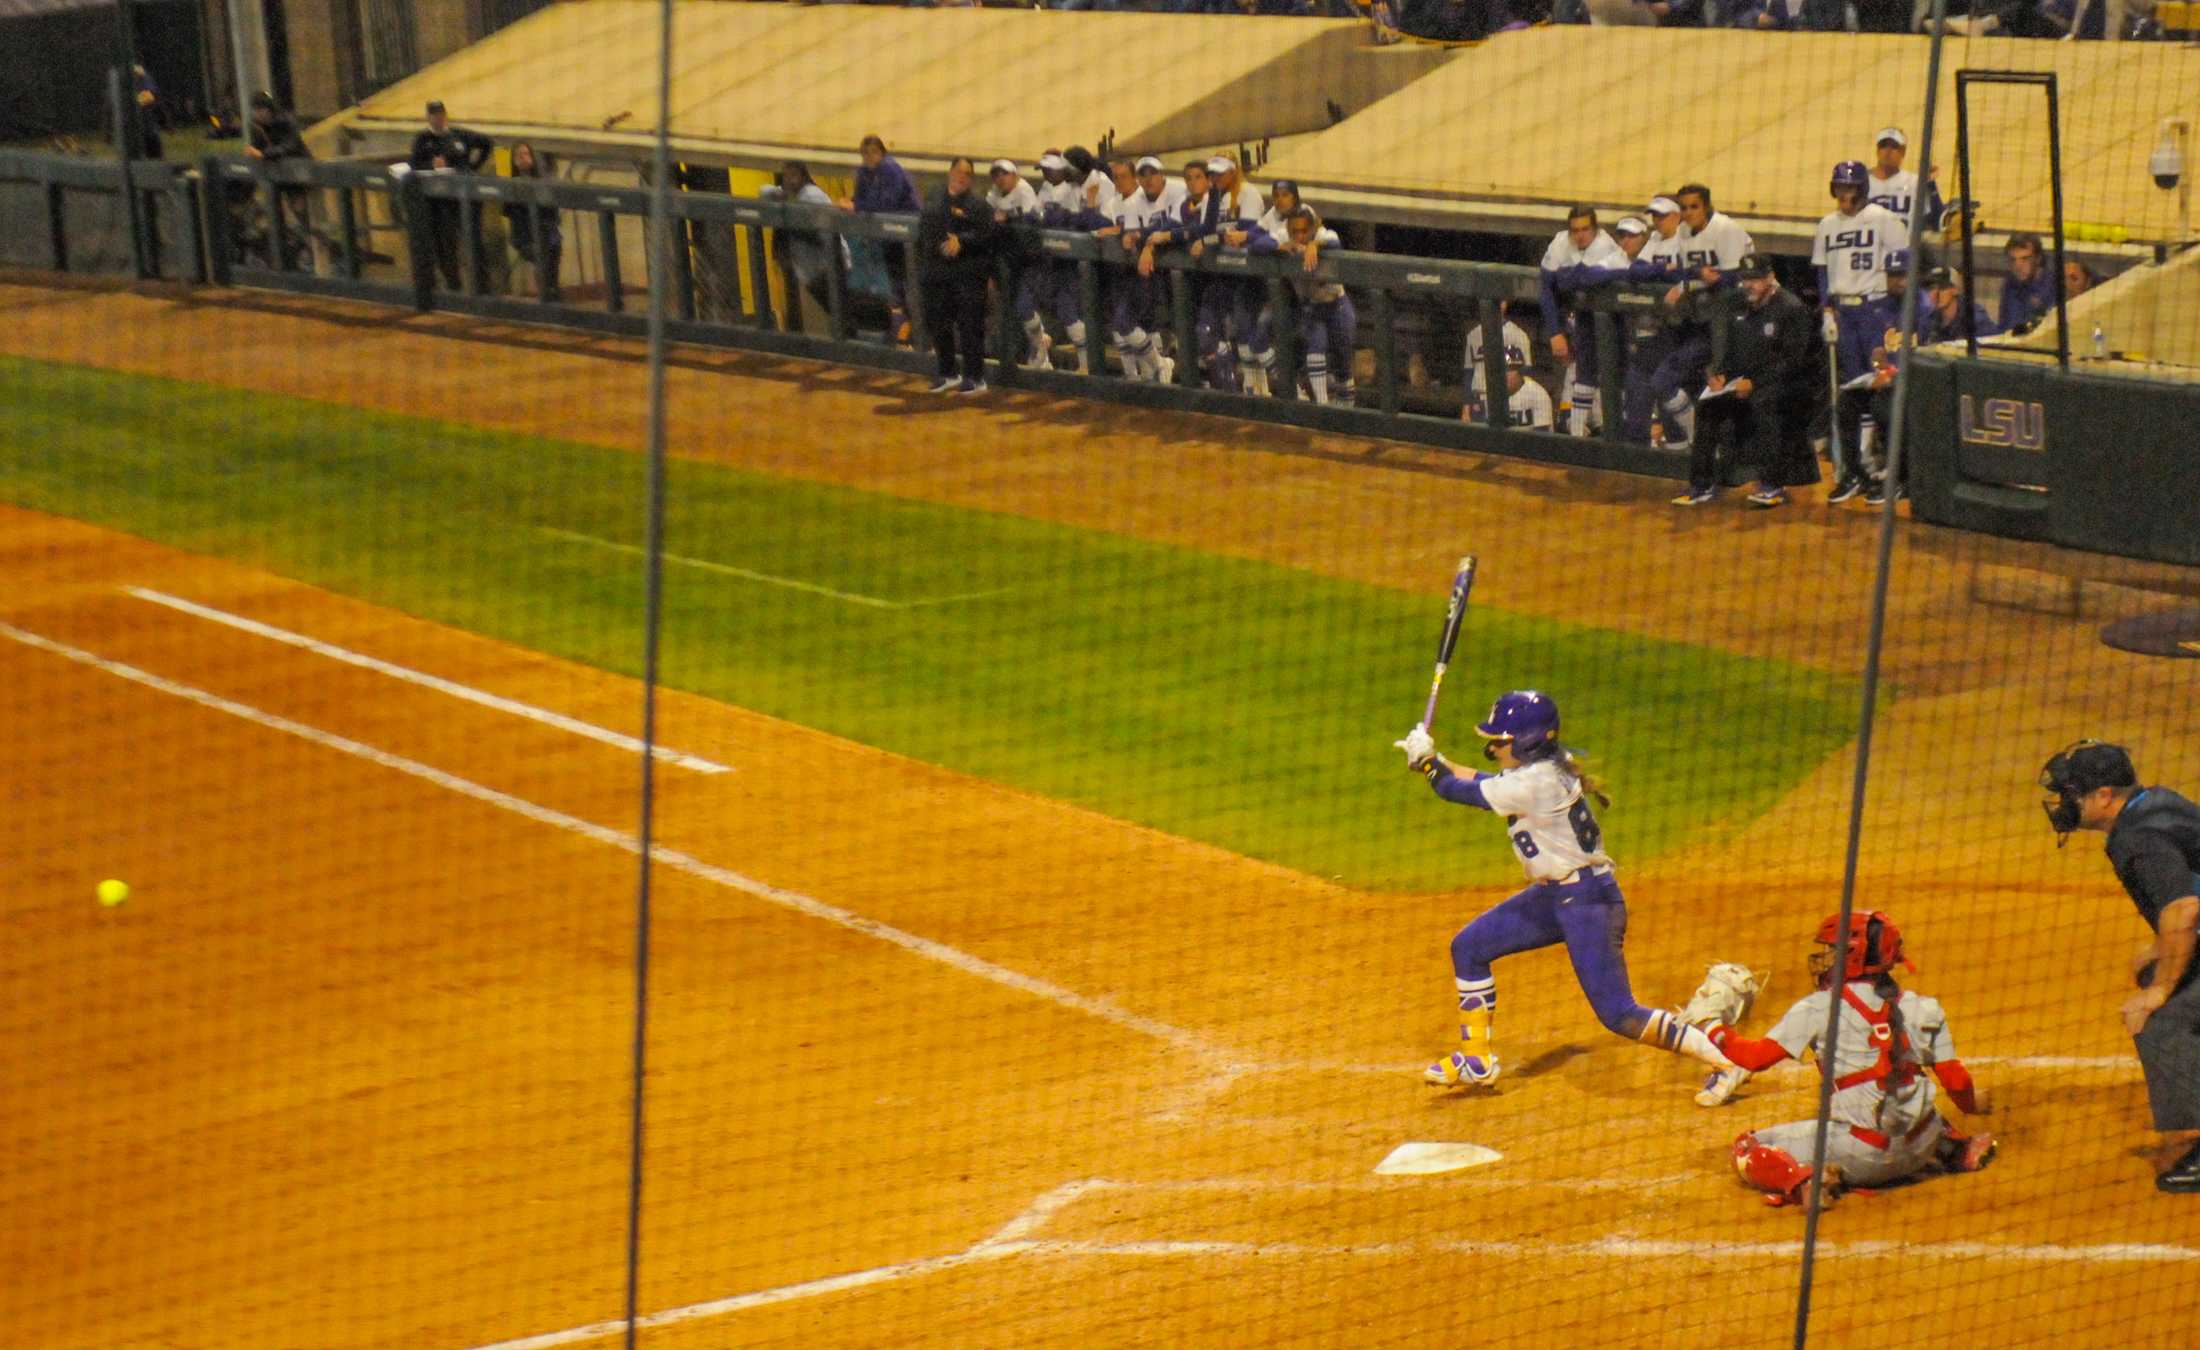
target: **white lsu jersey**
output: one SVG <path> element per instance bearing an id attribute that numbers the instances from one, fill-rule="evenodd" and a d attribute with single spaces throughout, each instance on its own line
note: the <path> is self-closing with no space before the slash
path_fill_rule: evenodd
<path id="1" fill-rule="evenodd" d="M 1560 230 L 1547 248 L 1541 263 L 1542 270 L 1553 271 L 1578 264 L 1601 268 L 1612 267 L 1625 268 L 1631 262 L 1609 234 L 1599 229 L 1587 248 L 1576 248 L 1568 231 Z"/>
<path id="2" fill-rule="evenodd" d="M 1181 217 L 1181 207 L 1187 193 L 1181 180 L 1169 179 L 1158 197 L 1149 196 L 1143 187 L 1121 200 L 1116 218 L 1126 231 L 1145 231 L 1174 224 Z"/>
<path id="3" fill-rule="evenodd" d="M 1487 373 L 1483 357 L 1482 341 L 1483 327 L 1479 323 L 1469 330 L 1465 343 L 1465 360 L 1471 392 L 1479 396 L 1486 388 Z M 1505 359 L 1510 362 L 1523 365 L 1528 363 L 1529 339 L 1520 326 L 1508 320 L 1502 326 Z"/>
<path id="4" fill-rule="evenodd" d="M 1034 190 L 1042 209 L 1050 207 L 1057 208 L 1066 213 L 1074 214 L 1084 208 L 1080 186 L 1065 179 L 1059 183 L 1042 183 Z"/>
<path id="5" fill-rule="evenodd" d="M 1109 173 L 1095 167 L 1078 187 L 1078 203 L 1081 210 L 1085 199 L 1085 193 L 1097 187 L 1098 192 L 1094 206 L 1102 215 L 1112 219 L 1116 218 L 1116 208 L 1122 197 Z"/>
<path id="6" fill-rule="evenodd" d="M 1934 1089 L 1923 1067 L 1957 1058 L 1941 1004 L 1929 996 L 1903 991 L 1895 1001 L 1906 1048 L 1876 1039 L 1871 1022 L 1845 1001 L 1841 1007 L 1837 1055 L 1833 1066 L 1836 1080 L 1874 1068 L 1883 1047 L 1888 1052 L 1892 1074 L 1887 1082 L 1869 1079 L 1835 1091 L 1832 1100 L 1832 1120 L 1900 1137 L 1922 1122 L 1933 1109 Z M 1818 990 L 1792 1005 L 1767 1035 L 1797 1060 L 1818 1044 L 1826 1027 L 1830 991 Z M 1848 983 L 1860 1001 L 1875 1011 L 1886 1006 L 1869 979 Z"/>
<path id="7" fill-rule="evenodd" d="M 1041 213 L 1041 201 L 1029 182 L 1019 178 L 1015 186 L 1006 195 L 989 186 L 986 196 L 987 203 L 998 213 L 1004 213 L 1010 221 L 1026 218 L 1036 219 Z"/>
<path id="8" fill-rule="evenodd" d="M 1756 250 L 1750 234 L 1723 213 L 1712 212 L 1700 234 L 1684 224 L 1677 235 L 1680 241 L 1678 263 L 1692 273 L 1708 266 L 1727 272 L 1736 269 L 1744 257 Z"/>
<path id="9" fill-rule="evenodd" d="M 1479 785 L 1484 800 L 1494 812 L 1506 816 L 1511 843 L 1529 881 L 1561 881 L 1585 866 L 1610 865 L 1610 858 L 1601 850 L 1602 834 L 1578 777 L 1564 770 L 1556 760 L 1547 758 L 1482 779 Z"/>
<path id="10" fill-rule="evenodd" d="M 1523 378 L 1520 389 L 1516 391 L 1508 390 L 1507 403 L 1508 425 L 1517 428 L 1551 430 L 1554 426 L 1554 412 L 1551 397 L 1539 382 L 1533 379 Z"/>
<path id="11" fill-rule="evenodd" d="M 1885 208 L 1867 203 L 1851 216 L 1837 210 L 1824 217 L 1818 227 L 1812 250 L 1812 263 L 1825 269 L 1829 297 L 1850 296 L 1877 298 L 1886 295 L 1886 259 L 1891 252 L 1908 247 L 1907 223 Z"/>
<path id="12" fill-rule="evenodd" d="M 1233 194 L 1218 191 L 1221 203 L 1219 219 L 1225 229 L 1234 225 L 1256 225 L 1267 214 L 1267 208 L 1263 195 L 1255 185 L 1241 179 L 1239 190 Z"/>
<path id="13" fill-rule="evenodd" d="M 1868 177 L 1867 202 L 1882 207 L 1907 223 L 1918 188 L 1918 173 L 1905 169 L 1885 178 L 1878 176 L 1875 168 Z"/>

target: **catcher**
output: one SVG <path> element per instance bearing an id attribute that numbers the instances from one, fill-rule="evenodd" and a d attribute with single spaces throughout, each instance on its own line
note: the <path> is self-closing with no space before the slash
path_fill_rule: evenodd
<path id="1" fill-rule="evenodd" d="M 1899 930 L 1884 912 L 1856 913 L 1843 936 L 1837 914 L 1821 923 L 1809 964 L 1817 990 L 1793 1005 L 1762 1040 L 1742 1037 L 1726 1024 L 1713 1025 L 1709 1036 L 1735 1064 L 1756 1072 L 1816 1048 L 1826 1026 L 1830 999 L 1842 1002 L 1823 1184 L 1823 1203 L 1830 1205 L 1846 1188 L 1877 1186 L 1937 1172 L 1975 1172 L 1988 1165 L 1997 1145 L 1989 1133 L 1966 1135 L 1951 1127 L 1934 1107 L 1934 1088 L 1921 1070 L 1927 1067 L 1959 1108 L 1976 1116 L 1988 1111 L 1956 1053 L 1938 1000 L 1902 990 L 1891 974 L 1897 964 L 1908 967 Z M 1806 1119 L 1745 1132 L 1734 1143 L 1733 1164 L 1744 1183 L 1765 1193 L 1765 1202 L 1775 1207 L 1803 1204 L 1814 1172 L 1817 1122 Z"/>

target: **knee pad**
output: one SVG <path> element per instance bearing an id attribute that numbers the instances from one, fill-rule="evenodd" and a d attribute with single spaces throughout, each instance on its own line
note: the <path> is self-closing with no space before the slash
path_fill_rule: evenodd
<path id="1" fill-rule="evenodd" d="M 1755 1189 L 1781 1196 L 1793 1196 L 1812 1177 L 1812 1169 L 1798 1161 L 1784 1150 L 1763 1144 L 1753 1132 L 1745 1132 L 1736 1139 L 1732 1154 L 1733 1165 L 1743 1183 Z"/>

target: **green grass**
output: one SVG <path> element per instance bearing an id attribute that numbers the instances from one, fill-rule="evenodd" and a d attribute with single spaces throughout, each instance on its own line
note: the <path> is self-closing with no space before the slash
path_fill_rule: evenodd
<path id="1" fill-rule="evenodd" d="M 669 468 L 667 552 L 885 602 L 889 608 L 675 563 L 666 569 L 662 667 L 667 684 L 1287 866 L 1371 888 L 1436 888 L 1518 875 L 1495 825 L 1435 801 L 1388 747 L 1420 710 L 1447 577 L 1415 595 L 1047 523 L 678 461 Z M 645 465 L 631 453 L 261 395 L 0 357 L 0 498 L 271 570 L 411 613 L 633 676 L 641 670 L 642 570 L 639 557 L 549 534 L 557 529 L 633 545 L 642 536 Z M 1721 837 L 1756 815 L 1850 737 L 1854 686 L 1802 668 L 1478 606 L 1471 611 L 1442 726 L 1465 727 L 1501 685 L 1542 687 L 1561 698 L 1570 731 L 1618 787 L 1606 834 L 1622 862 Z M 1748 754 L 1733 754 L 1734 728 L 1748 727 Z"/>

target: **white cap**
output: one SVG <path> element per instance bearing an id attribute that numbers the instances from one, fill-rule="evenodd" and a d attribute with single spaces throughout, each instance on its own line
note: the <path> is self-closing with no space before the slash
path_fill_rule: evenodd
<path id="1" fill-rule="evenodd" d="M 1159 158 L 1151 155 L 1147 155 L 1137 160 L 1133 171 L 1142 174 L 1148 171 L 1165 172 L 1165 166 Z"/>
<path id="2" fill-rule="evenodd" d="M 1907 137 L 1899 127 L 1889 126 L 1880 130 L 1875 137 L 1875 144 L 1893 143 L 1899 147 L 1907 148 Z"/>
<path id="3" fill-rule="evenodd" d="M 1615 233 L 1629 235 L 1644 234 L 1648 233 L 1648 226 L 1639 218 L 1632 216 L 1620 218 L 1613 226 Z"/>
<path id="4" fill-rule="evenodd" d="M 1059 153 L 1048 151 L 1038 161 L 1038 167 L 1042 170 L 1063 170 L 1069 167 L 1067 160 Z"/>
<path id="5" fill-rule="evenodd" d="M 1017 167 L 1011 159 L 1001 158 L 991 162 L 991 172 L 998 173 L 1007 173 L 1013 175 L 1018 173 Z"/>
<path id="6" fill-rule="evenodd" d="M 1227 156 L 1217 155 L 1208 160 L 1205 167 L 1210 174 L 1224 174 L 1236 168 L 1235 162 Z"/>
<path id="7" fill-rule="evenodd" d="M 1674 213 L 1679 210 L 1677 202 L 1670 197 L 1661 195 L 1653 198 L 1649 203 L 1646 209 L 1649 214 L 1654 216 Z"/>

